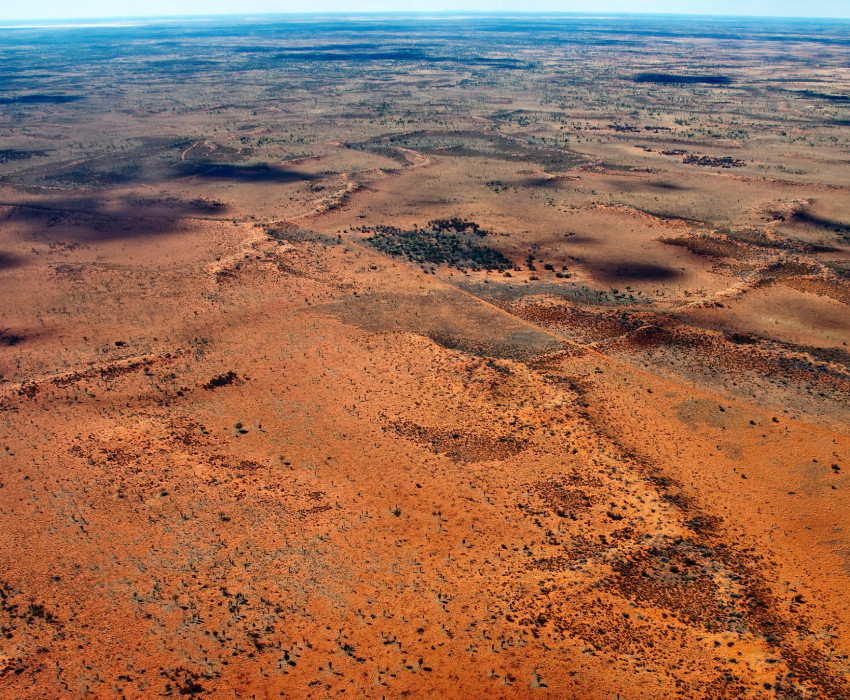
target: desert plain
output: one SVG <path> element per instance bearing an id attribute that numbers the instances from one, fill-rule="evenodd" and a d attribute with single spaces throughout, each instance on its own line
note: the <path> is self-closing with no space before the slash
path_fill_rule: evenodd
<path id="1" fill-rule="evenodd" d="M 0 696 L 10 698 L 107 697 L 375 698 L 850 698 L 850 119 L 850 22 L 663 17 L 360 15 L 173 20 L 0 26 Z"/>

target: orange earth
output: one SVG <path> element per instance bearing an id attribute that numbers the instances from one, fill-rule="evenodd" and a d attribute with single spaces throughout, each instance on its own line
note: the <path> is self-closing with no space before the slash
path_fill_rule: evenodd
<path id="1" fill-rule="evenodd" d="M 411 20 L 364 21 L 377 38 L 365 49 L 345 24 L 275 21 L 121 29 L 0 30 L 10 75 L 20 76 L 0 105 L 0 339 L 0 696 L 6 698 L 111 697 L 850 698 L 850 510 L 850 189 L 846 54 L 840 40 L 850 29 L 740 24 L 737 52 L 725 54 L 731 30 L 650 20 L 598 20 L 510 27 L 509 40 L 483 18 L 464 34 L 445 17 L 427 26 Z M 680 82 L 700 71 L 732 76 L 729 81 Z"/>

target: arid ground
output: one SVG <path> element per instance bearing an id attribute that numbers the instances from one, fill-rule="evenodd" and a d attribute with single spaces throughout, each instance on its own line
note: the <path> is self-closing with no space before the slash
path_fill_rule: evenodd
<path id="1" fill-rule="evenodd" d="M 662 18 L 362 16 L 138 22 L 125 26 L 0 28 L 0 698 L 112 697 L 373 698 L 850 698 L 850 180 L 850 23 Z"/>

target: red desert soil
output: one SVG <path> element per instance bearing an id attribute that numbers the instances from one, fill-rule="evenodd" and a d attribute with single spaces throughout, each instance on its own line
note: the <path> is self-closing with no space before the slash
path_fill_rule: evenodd
<path id="1" fill-rule="evenodd" d="M 589 348 L 593 340 L 613 333 L 605 323 L 583 343 L 566 342 L 559 320 L 496 306 L 457 289 L 451 279 L 388 260 L 353 241 L 274 245 L 249 226 L 204 222 L 152 241 L 93 244 L 69 252 L 62 265 L 33 263 L 4 274 L 5 323 L 22 337 L 8 348 L 4 390 L 3 553 L 4 695 L 155 694 L 171 690 L 261 697 L 400 694 L 571 697 L 758 696 L 753 684 L 799 686 L 836 698 L 845 691 L 847 608 L 842 605 L 850 554 L 844 505 L 850 439 L 841 431 L 706 392 Z"/>
<path id="2" fill-rule="evenodd" d="M 385 82 L 339 89 L 362 74 L 343 66 L 291 90 L 291 101 L 269 97 L 271 77 L 213 83 L 169 80 L 175 104 L 152 87 L 118 113 L 109 95 L 33 108 L 26 131 L 3 103 L 2 125 L 30 155 L 0 164 L 0 621 L 0 698 L 112 697 L 373 698 L 850 698 L 850 384 L 846 162 L 847 138 L 804 150 L 798 133 L 775 125 L 773 93 L 757 102 L 710 97 L 730 113 L 683 107 L 694 95 L 734 88 L 681 85 L 640 98 L 660 110 L 651 127 L 612 125 L 608 101 L 589 91 L 559 94 L 575 119 L 552 118 L 550 89 L 564 72 L 532 40 L 516 50 L 526 73 L 450 64 L 445 75 L 388 68 Z M 580 45 L 588 76 L 621 72 L 633 58 Z M 651 44 L 647 66 L 690 60 L 690 48 Z M 771 126 L 748 141 L 730 126 L 758 111 Z M 815 62 L 783 65 L 790 76 L 816 76 L 816 62 L 845 60 L 828 46 Z M 801 97 L 785 96 L 789 125 L 809 117 Z M 611 79 L 623 101 L 645 85 Z M 406 123 L 393 101 L 399 91 L 415 106 Z M 829 119 L 815 135 L 841 134 Z M 707 128 L 735 141 L 717 147 Z M 104 117 L 92 136 L 90 114 Z"/>

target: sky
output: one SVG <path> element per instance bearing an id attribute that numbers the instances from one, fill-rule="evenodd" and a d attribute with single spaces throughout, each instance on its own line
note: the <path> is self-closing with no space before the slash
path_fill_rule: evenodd
<path id="1" fill-rule="evenodd" d="M 196 15 L 296 12 L 306 8 L 313 12 L 367 12 L 412 11 L 435 12 L 445 11 L 542 12 L 575 12 L 608 13 L 620 12 L 768 16 L 850 18 L 850 0 L 703 0 L 408 0 L 402 4 L 395 0 L 313 0 L 308 4 L 300 0 L 153 0 L 29 0 L 23 2 L 0 0 L 0 20 L 36 20 L 150 16 Z"/>

